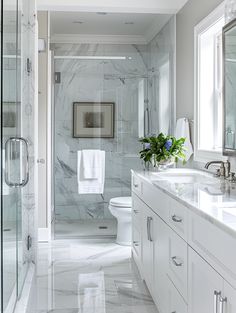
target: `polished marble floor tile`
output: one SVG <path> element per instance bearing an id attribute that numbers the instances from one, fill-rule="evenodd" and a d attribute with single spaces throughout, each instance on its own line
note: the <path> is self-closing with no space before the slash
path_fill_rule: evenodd
<path id="1" fill-rule="evenodd" d="M 37 300 L 35 304 L 35 313 L 158 313 L 151 297 L 145 285 L 139 275 L 136 268 L 131 259 L 131 248 L 117 245 L 110 240 L 66 240 L 62 241 L 55 241 L 50 244 L 42 243 L 39 245 L 37 279 Z"/>

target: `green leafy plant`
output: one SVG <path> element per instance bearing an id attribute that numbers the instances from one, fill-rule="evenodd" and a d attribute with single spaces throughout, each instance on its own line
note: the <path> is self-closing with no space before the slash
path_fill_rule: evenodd
<path id="1" fill-rule="evenodd" d="M 170 160 L 177 162 L 180 158 L 185 164 L 185 147 L 184 149 L 185 138 L 176 139 L 174 136 L 167 136 L 161 133 L 157 136 L 153 136 L 141 138 L 140 141 L 143 145 L 143 150 L 139 151 L 140 158 L 144 160 L 145 164 L 148 163 L 152 163 L 155 167 L 162 163 L 167 162 Z"/>

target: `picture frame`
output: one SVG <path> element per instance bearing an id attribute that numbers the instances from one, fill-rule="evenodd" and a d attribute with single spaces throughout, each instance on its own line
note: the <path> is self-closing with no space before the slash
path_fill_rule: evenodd
<path id="1" fill-rule="evenodd" d="M 114 102 L 73 102 L 73 138 L 114 138 Z"/>

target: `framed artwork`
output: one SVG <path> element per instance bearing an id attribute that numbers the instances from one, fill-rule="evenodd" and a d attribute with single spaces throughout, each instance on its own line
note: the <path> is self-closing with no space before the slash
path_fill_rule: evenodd
<path id="1" fill-rule="evenodd" d="M 73 102 L 73 137 L 78 138 L 114 138 L 114 103 L 110 102 L 92 103 L 94 102 Z"/>

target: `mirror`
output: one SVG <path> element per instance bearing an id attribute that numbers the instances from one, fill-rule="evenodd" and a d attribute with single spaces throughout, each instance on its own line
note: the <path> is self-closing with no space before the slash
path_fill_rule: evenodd
<path id="1" fill-rule="evenodd" d="M 228 24 L 223 28 L 223 56 L 224 78 L 224 95 L 223 118 L 223 155 L 236 155 L 236 19 Z"/>

